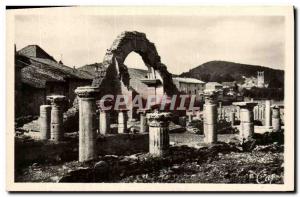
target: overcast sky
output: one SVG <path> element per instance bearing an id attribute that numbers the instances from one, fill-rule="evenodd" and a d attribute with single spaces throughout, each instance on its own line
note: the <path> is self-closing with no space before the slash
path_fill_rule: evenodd
<path id="1" fill-rule="evenodd" d="M 63 17 L 57 16 L 33 15 L 28 16 L 16 16 L 15 31 L 15 37 L 17 50 L 31 44 L 36 44 L 40 46 L 57 60 L 61 59 L 65 65 L 78 67 L 87 64 L 98 62 L 102 62 L 106 49 L 110 48 L 113 41 L 122 31 L 130 31 L 134 30 L 146 33 L 148 39 L 155 44 L 158 52 L 161 57 L 162 63 L 166 64 L 170 72 L 176 74 L 186 71 L 208 61 L 217 60 L 221 60 L 265 66 L 278 69 L 284 69 L 285 28 L 284 17 L 278 16 L 182 16 L 106 16 L 67 16 Z M 141 58 L 136 54 L 132 53 L 126 59 L 125 64 L 131 67 L 145 68 Z"/>

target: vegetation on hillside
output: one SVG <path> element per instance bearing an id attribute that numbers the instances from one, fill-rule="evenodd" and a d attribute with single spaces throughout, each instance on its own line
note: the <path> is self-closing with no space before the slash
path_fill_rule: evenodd
<path id="1" fill-rule="evenodd" d="M 278 70 L 260 66 L 250 65 L 231 62 L 223 61 L 211 61 L 203 64 L 192 69 L 187 72 L 182 73 L 180 76 L 185 77 L 190 77 L 198 79 L 206 82 L 213 81 L 219 82 L 230 81 L 236 81 L 239 83 L 243 83 L 244 79 L 243 76 L 248 77 L 256 77 L 258 71 L 264 71 L 265 81 L 267 83 L 269 83 L 269 87 L 276 88 L 282 88 L 284 81 L 284 70 Z"/>
<path id="2" fill-rule="evenodd" d="M 268 99 L 279 100 L 284 100 L 284 89 L 282 88 L 260 88 L 254 87 L 249 90 L 247 89 L 242 89 L 241 92 L 242 96 L 252 98 L 256 100 Z"/>

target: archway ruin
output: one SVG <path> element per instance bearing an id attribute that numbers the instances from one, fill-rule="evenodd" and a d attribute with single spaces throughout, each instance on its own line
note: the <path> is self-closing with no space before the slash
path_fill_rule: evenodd
<path id="1" fill-rule="evenodd" d="M 176 87 L 173 83 L 172 76 L 168 71 L 166 66 L 162 62 L 161 64 L 161 59 L 157 52 L 155 45 L 147 39 L 146 35 L 143 33 L 135 31 L 131 32 L 125 31 L 120 34 L 114 41 L 110 49 L 107 50 L 102 63 L 102 74 L 94 79 L 92 86 L 100 87 L 100 95 L 109 94 L 115 95 L 124 93 L 121 86 L 123 84 L 127 89 L 131 88 L 129 82 L 130 78 L 127 67 L 124 63 L 125 59 L 131 52 L 135 52 L 140 55 L 142 59 L 150 72 L 151 68 L 152 69 L 159 74 L 162 80 L 164 92 L 168 95 L 178 94 L 178 91 Z"/>
<path id="2" fill-rule="evenodd" d="M 113 43 L 110 49 L 107 50 L 105 55 L 98 75 L 94 79 L 91 86 L 99 88 L 99 94 L 97 100 L 103 97 L 101 96 L 107 95 L 138 94 L 134 92 L 130 86 L 130 77 L 127 66 L 123 64 L 127 56 L 132 52 L 139 54 L 150 72 L 151 69 L 156 71 L 160 76 L 162 80 L 163 88 L 164 93 L 169 96 L 176 94 L 180 94 L 172 79 L 172 75 L 168 72 L 167 67 L 163 64 L 154 44 L 148 40 L 145 34 L 135 31 L 131 32 L 125 31 L 118 36 Z M 78 99 L 75 99 L 73 105 L 64 115 L 65 116 L 64 121 L 65 130 L 74 131 L 78 130 L 78 125 L 74 126 L 74 122 L 78 122 Z M 112 117 L 117 115 L 112 111 Z M 132 118 L 133 114 L 127 114 Z"/>

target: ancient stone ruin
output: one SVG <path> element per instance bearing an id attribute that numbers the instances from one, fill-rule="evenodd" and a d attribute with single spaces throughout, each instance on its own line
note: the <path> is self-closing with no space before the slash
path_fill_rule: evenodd
<path id="1" fill-rule="evenodd" d="M 184 109 L 182 114 L 157 107 L 157 103 L 138 109 L 124 105 L 114 108 L 117 99 L 104 97 L 108 95 L 116 96 L 121 95 L 132 97 L 140 94 L 139 90 L 131 88 L 129 71 L 124 62 L 129 53 L 136 52 L 141 56 L 148 70 L 148 78 L 140 80 L 148 87 L 149 94 L 173 96 L 171 95 L 181 95 L 172 80 L 172 75 L 168 72 L 167 68 L 161 61 L 154 44 L 147 39 L 145 33 L 135 32 L 123 32 L 116 39 L 106 53 L 102 63 L 101 74 L 97 75 L 90 86 L 80 86 L 74 91 L 77 96 L 71 108 L 64 112 L 66 97 L 61 95 L 52 95 L 47 98 L 51 105 L 40 105 L 39 138 L 52 151 L 50 155 L 55 157 L 74 152 L 78 155 L 71 157 L 80 163 L 96 162 L 98 158 L 109 158 L 108 161 L 116 162 L 118 155 L 147 154 L 149 160 L 146 159 L 142 162 L 148 162 L 145 169 L 154 162 L 160 161 L 154 159 L 167 158 L 171 161 L 162 160 L 170 166 L 174 162 L 180 163 L 182 158 L 194 155 L 182 153 L 175 148 L 181 143 L 180 132 L 186 132 L 194 138 L 184 146 L 191 146 L 199 148 L 193 154 L 207 158 L 206 151 L 200 148 L 213 147 L 223 147 L 226 152 L 238 149 L 225 143 L 224 135 L 229 135 L 236 145 L 244 148 L 247 143 L 255 138 L 257 133 L 282 133 L 282 106 L 275 105 L 269 100 L 259 102 L 254 100 L 229 103 L 222 102 L 218 98 L 218 91 L 209 91 L 204 94 L 205 101 L 194 109 Z M 108 168 L 104 160 L 96 163 L 92 169 L 93 174 L 97 169 L 104 166 L 106 172 Z M 118 164 L 123 162 L 125 166 L 133 166 L 138 169 L 135 161 L 129 165 L 123 158 Z M 215 154 L 217 151 L 209 149 L 208 155 Z M 183 155 L 180 159 L 176 160 L 178 152 Z M 177 132 L 178 134 L 171 141 L 172 135 Z M 201 158 L 197 158 L 194 162 L 200 162 Z M 134 155 L 132 161 L 138 157 Z M 172 171 L 177 171 L 175 166 Z M 26 154 L 21 155 L 26 158 Z"/>
<path id="2" fill-rule="evenodd" d="M 102 110 L 96 103 L 102 102 L 106 102 L 106 100 L 100 100 L 101 97 L 108 94 L 115 95 L 132 95 L 135 90 L 131 90 L 129 82 L 129 75 L 127 67 L 123 64 L 129 53 L 134 52 L 138 53 L 142 58 L 150 73 L 162 81 L 161 86 L 155 86 L 155 93 L 159 92 L 169 95 L 178 94 L 178 91 L 176 87 L 173 83 L 171 74 L 168 72 L 166 67 L 161 61 L 154 44 L 147 39 L 145 33 L 135 32 L 122 32 L 113 43 L 110 49 L 108 49 L 103 60 L 101 74 L 94 79 L 91 87 L 80 87 L 75 90 L 78 97 L 73 106 L 67 113 L 68 115 L 65 122 L 75 124 L 77 123 L 71 120 L 79 120 L 79 161 L 87 161 L 95 158 L 96 125 L 98 125 L 99 133 L 103 135 L 110 133 L 110 117 L 115 115 L 117 118 L 117 133 L 122 134 L 130 133 L 127 126 L 129 118 L 132 118 L 132 109 L 119 109 L 115 112 Z M 148 133 L 148 125 L 145 112 L 140 114 L 141 120 L 141 133 Z M 96 110 L 99 111 L 98 123 L 96 123 Z M 169 128 L 166 128 L 161 130 L 166 133 Z M 155 151 L 152 153 L 160 155 L 159 151 Z M 153 129 L 149 121 L 149 130 Z M 62 137 L 56 137 L 55 140 L 60 140 Z M 59 126 L 61 121 L 61 116 L 59 119 Z M 160 138 L 156 139 L 156 141 L 160 142 Z M 167 137 L 168 133 L 162 135 Z M 161 145 L 164 147 L 168 147 L 168 145 Z M 168 143 L 164 139 L 163 142 Z M 149 149 L 153 150 L 156 148 L 151 148 Z M 40 124 L 45 124 L 44 121 Z M 76 125 L 74 128 L 78 128 Z M 158 147 L 159 150 L 162 148 Z"/>
<path id="3" fill-rule="evenodd" d="M 155 45 L 147 39 L 145 33 L 135 32 L 122 32 L 113 43 L 110 49 L 108 49 L 103 60 L 101 70 L 101 74 L 95 77 L 91 86 L 99 88 L 99 93 L 97 96 L 97 100 L 103 96 L 108 94 L 113 95 L 120 95 L 131 96 L 138 94 L 138 90 L 134 90 L 129 83 L 130 75 L 129 77 L 128 69 L 124 62 L 129 53 L 134 52 L 138 53 L 142 58 L 150 73 L 152 73 L 151 78 L 162 81 L 162 84 L 156 86 L 152 89 L 148 88 L 149 94 L 158 94 L 175 95 L 179 93 L 172 80 L 172 75 L 168 71 L 166 65 L 160 62 L 160 57 L 157 52 Z M 73 122 L 78 119 L 78 107 L 77 100 L 75 100 L 72 108 L 67 112 L 68 116 L 65 120 L 65 122 Z M 138 114 L 137 112 L 133 112 L 133 109 L 127 109 L 127 115 L 129 119 Z M 79 128 L 74 126 L 74 132 Z M 120 111 L 119 115 L 122 120 L 122 115 Z M 73 128 L 68 127 L 69 131 Z M 113 113 L 112 116 L 116 116 Z"/>
<path id="4" fill-rule="evenodd" d="M 139 54 L 142 58 L 150 73 L 153 68 L 155 73 L 159 74 L 163 82 L 163 87 L 166 94 L 171 95 L 179 93 L 177 89 L 173 83 L 171 74 L 168 71 L 166 65 L 163 64 L 160 57 L 157 52 L 155 45 L 149 41 L 144 33 L 136 32 L 122 32 L 116 39 L 113 43 L 110 49 L 108 49 L 102 62 L 103 66 L 102 73 L 101 75 L 94 79 L 92 86 L 99 87 L 101 94 L 122 94 L 126 93 L 126 88 L 128 92 L 130 84 L 129 83 L 129 77 L 128 68 L 124 64 L 125 59 L 131 52 L 135 52 Z M 110 87 L 109 89 L 106 87 Z"/>

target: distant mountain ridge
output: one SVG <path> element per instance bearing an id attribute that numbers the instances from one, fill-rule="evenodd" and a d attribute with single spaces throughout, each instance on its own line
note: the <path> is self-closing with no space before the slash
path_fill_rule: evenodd
<path id="1" fill-rule="evenodd" d="M 225 61 L 211 61 L 205 63 L 179 75 L 173 75 L 173 77 L 186 77 L 195 78 L 207 82 L 211 81 L 220 82 L 226 82 L 235 81 L 239 83 L 243 83 L 244 81 L 243 75 L 248 78 L 253 77 L 257 77 L 257 71 L 264 71 L 265 83 L 269 83 L 269 87 L 282 88 L 284 87 L 284 71 L 261 66 L 251 65 L 231 62 Z M 131 75 L 131 79 L 138 78 L 136 79 L 144 78 L 147 74 L 147 70 L 139 69 L 132 68 L 128 67 L 129 74 Z M 85 65 L 78 68 L 80 70 L 87 72 L 92 75 L 96 75 L 95 68 L 97 67 L 101 67 L 103 63 L 95 63 L 93 64 Z"/>
<path id="2" fill-rule="evenodd" d="M 280 87 L 280 88 L 284 86 L 284 71 L 261 66 L 244 64 L 225 61 L 210 61 L 191 69 L 187 72 L 180 74 L 181 77 L 190 77 L 198 79 L 206 82 L 213 81 L 219 82 L 230 81 L 236 81 L 241 84 L 244 80 L 243 76 L 248 77 L 246 78 L 253 77 L 257 77 L 257 71 L 264 71 L 265 83 L 268 83 L 270 87 L 276 87 L 276 88 Z"/>

